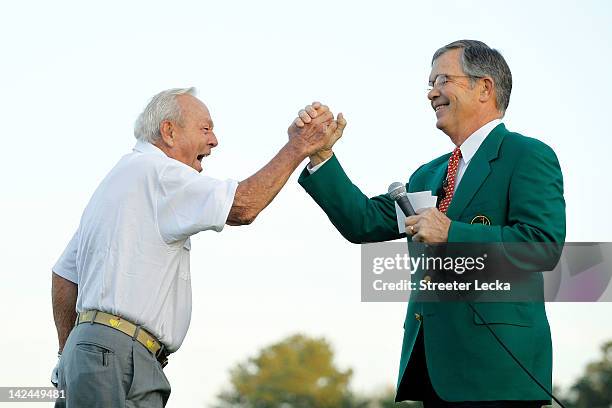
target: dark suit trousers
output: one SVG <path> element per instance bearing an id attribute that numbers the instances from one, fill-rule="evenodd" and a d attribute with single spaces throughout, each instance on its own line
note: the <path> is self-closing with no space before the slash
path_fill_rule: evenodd
<path id="1" fill-rule="evenodd" d="M 547 403 L 546 401 L 476 401 L 450 402 L 442 400 L 435 391 L 431 383 L 426 364 L 423 334 L 423 329 L 421 325 L 410 359 L 408 367 L 400 383 L 395 401 L 413 400 L 414 401 L 423 401 L 424 408 L 539 408 Z M 411 384 L 411 390 L 407 391 L 407 384 L 408 380 Z"/>

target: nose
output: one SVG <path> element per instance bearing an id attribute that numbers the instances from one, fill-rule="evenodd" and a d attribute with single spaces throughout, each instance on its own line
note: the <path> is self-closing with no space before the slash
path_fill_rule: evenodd
<path id="1" fill-rule="evenodd" d="M 211 131 L 210 134 L 211 137 L 210 138 L 208 143 L 211 148 L 218 146 L 218 140 L 216 137 L 215 133 Z"/>
<path id="2" fill-rule="evenodd" d="M 438 88 L 437 87 L 433 87 L 427 94 L 427 98 L 431 101 L 440 96 L 440 92 Z"/>

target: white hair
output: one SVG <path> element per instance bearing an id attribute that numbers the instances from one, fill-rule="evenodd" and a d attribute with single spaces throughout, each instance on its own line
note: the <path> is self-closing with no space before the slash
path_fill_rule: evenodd
<path id="1" fill-rule="evenodd" d="M 196 96 L 196 87 L 189 88 L 175 88 L 162 91 L 154 96 L 136 120 L 134 128 L 134 135 L 136 139 L 151 143 L 158 141 L 161 137 L 160 126 L 162 122 L 167 120 L 174 121 L 180 124 L 182 123 L 182 115 L 181 108 L 177 100 L 177 96 L 187 94 Z"/>

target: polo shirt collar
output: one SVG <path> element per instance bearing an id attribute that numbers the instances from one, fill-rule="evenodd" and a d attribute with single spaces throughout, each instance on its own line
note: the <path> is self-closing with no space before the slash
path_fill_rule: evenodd
<path id="1" fill-rule="evenodd" d="M 143 153 L 151 153 L 159 155 L 167 156 L 163 151 L 156 146 L 148 142 L 140 140 L 137 140 L 137 142 L 133 149 L 133 151 L 137 151 Z"/>

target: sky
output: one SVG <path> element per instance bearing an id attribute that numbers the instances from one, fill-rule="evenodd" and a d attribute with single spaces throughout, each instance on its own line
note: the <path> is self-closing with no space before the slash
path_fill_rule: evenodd
<path id="1" fill-rule="evenodd" d="M 612 222 L 606 214 L 612 194 L 607 175 L 611 136 L 607 98 L 612 92 L 611 67 L 612 7 L 607 1 L 475 1 L 450 2 L 276 1 L 108 2 L 103 3 L 22 1 L 2 4 L 0 87 L 4 96 L 0 101 L 5 154 L 0 162 L 0 211 L 4 233 L 0 237 L 5 280 L 0 288 L 5 333 L 0 339 L 5 369 L 0 372 L 1 386 L 46 386 L 55 361 L 57 344 L 50 303 L 50 270 L 72 235 L 91 193 L 120 157 L 134 147 L 133 122 L 153 94 L 167 88 L 195 86 L 212 113 L 219 145 L 204 163 L 205 175 L 243 180 L 267 163 L 287 141 L 286 130 L 299 109 L 316 99 L 325 102 L 335 113 L 343 112 L 349 123 L 334 151 L 350 177 L 368 196 L 383 193 L 392 181 L 406 180 L 418 166 L 454 148 L 448 137 L 435 128 L 435 116 L 425 97 L 432 53 L 442 45 L 461 38 L 480 39 L 503 53 L 513 73 L 514 86 L 505 122 L 509 129 L 543 140 L 557 152 L 564 176 L 567 207 L 567 241 L 612 241 Z M 360 248 L 343 240 L 322 212 L 297 183 L 297 170 L 280 194 L 252 225 L 202 233 L 192 238 L 193 316 L 188 336 L 165 370 L 173 388 L 168 407 L 204 407 L 228 384 L 228 369 L 267 345 L 298 332 L 330 339 L 340 368 L 353 367 L 353 390 L 368 394 L 396 382 L 406 304 L 360 302 Z M 599 353 L 599 345 L 612 338 L 611 303 L 547 304 L 554 349 L 554 383 L 567 387 Z"/>

